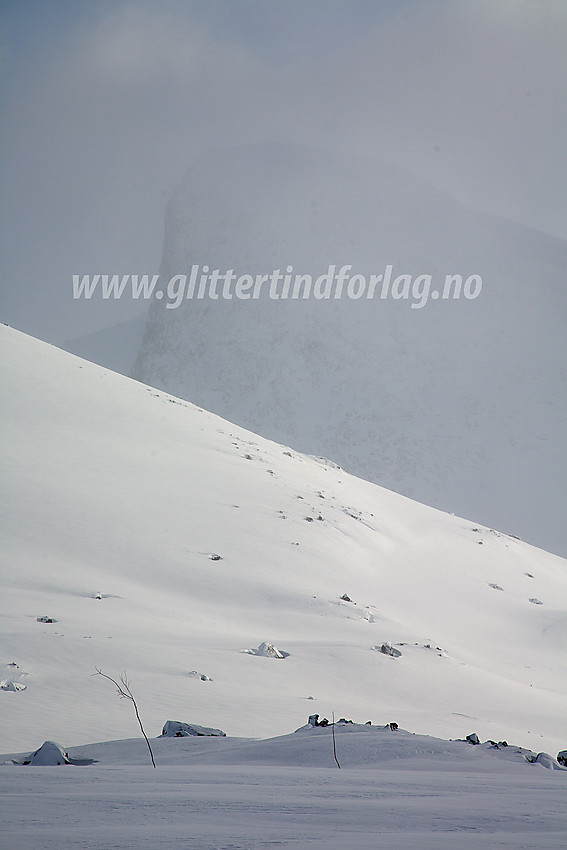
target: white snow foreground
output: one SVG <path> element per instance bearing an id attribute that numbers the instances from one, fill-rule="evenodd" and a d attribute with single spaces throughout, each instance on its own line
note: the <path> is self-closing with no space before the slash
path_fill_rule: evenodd
<path id="1" fill-rule="evenodd" d="M 333 754 L 331 727 L 303 726 L 294 733 L 262 741 L 213 737 L 156 738 L 152 742 L 158 769 L 150 768 L 143 740 L 114 741 L 74 748 L 66 755 L 72 763 L 91 763 L 90 767 L 23 768 L 3 765 L 0 775 L 6 786 L 3 837 L 12 850 L 41 847 L 47 850 L 109 850 L 136 850 L 140 847 L 165 850 L 183 847 L 253 850 L 272 846 L 329 850 L 408 850 L 477 850 L 481 848 L 562 848 L 567 824 L 563 805 L 567 775 L 550 757 L 547 770 L 528 762 L 520 748 L 451 741 L 347 722 L 335 724 L 335 746 L 342 769 L 337 769 Z"/>
<path id="2" fill-rule="evenodd" d="M 139 734 L 133 711 L 94 670 L 116 676 L 125 669 L 149 737 L 159 734 L 166 716 L 225 730 L 228 736 L 274 736 L 302 723 L 308 714 L 364 717 L 379 725 L 392 721 L 415 732 L 459 739 L 474 729 L 482 739 L 505 740 L 554 755 L 565 747 L 563 726 L 567 579 L 566 561 L 500 533 L 432 509 L 347 474 L 333 464 L 269 442 L 180 400 L 81 360 L 6 327 L 1 327 L 4 452 L 2 457 L 4 570 L 1 678 L 27 687 L 1 690 L 2 750 L 30 750 L 44 740 L 63 741 L 66 746 Z M 284 660 L 243 651 L 263 644 L 288 653 Z M 216 739 L 182 738 L 208 748 Z"/>

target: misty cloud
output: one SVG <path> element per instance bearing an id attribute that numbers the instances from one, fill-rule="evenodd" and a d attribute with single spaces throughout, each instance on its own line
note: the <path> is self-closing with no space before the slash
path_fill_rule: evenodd
<path id="1" fill-rule="evenodd" d="M 5 54 L 9 75 L 5 98 L 4 257 L 5 318 L 20 328 L 57 342 L 134 316 L 140 310 L 130 303 L 78 304 L 71 300 L 71 275 L 108 269 L 109 273 L 151 273 L 159 268 L 165 203 L 187 169 L 202 151 L 231 145 L 281 140 L 391 161 L 419 174 L 463 202 L 562 237 L 567 235 L 565 168 L 564 164 L 566 61 L 564 53 L 567 10 L 563 3 L 526 0 L 479 2 L 290 3 L 236 2 L 93 3 L 83 8 L 62 1 L 45 9 L 24 0 L 8 9 Z"/>

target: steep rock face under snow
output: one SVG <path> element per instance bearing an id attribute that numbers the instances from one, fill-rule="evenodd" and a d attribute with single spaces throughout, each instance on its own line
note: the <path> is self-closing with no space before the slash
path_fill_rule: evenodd
<path id="1" fill-rule="evenodd" d="M 139 734 L 133 710 L 95 670 L 116 676 L 125 670 L 149 736 L 159 735 L 165 718 L 224 730 L 228 735 L 271 736 L 302 725 L 310 714 L 345 716 L 380 724 L 392 721 L 414 732 L 460 738 L 474 729 L 482 739 L 505 740 L 552 754 L 563 748 L 565 607 L 567 576 L 565 561 L 498 532 L 424 506 L 350 475 L 331 463 L 270 442 L 179 399 L 108 371 L 1 326 L 4 440 L 2 525 L 4 566 L 2 676 L 26 684 L 26 690 L 2 690 L 2 750 L 31 749 L 45 739 L 62 741 L 66 746 Z M 400 654 L 383 653 L 389 645 Z"/>
<path id="2" fill-rule="evenodd" d="M 176 309 L 167 308 L 168 298 L 153 302 L 133 376 L 197 403 L 260 434 L 308 452 L 329 456 L 353 473 L 421 501 L 496 526 L 552 551 L 567 553 L 567 533 L 558 509 L 567 471 L 567 455 L 561 429 L 566 417 L 563 270 L 567 264 L 566 244 L 510 222 L 466 208 L 419 179 L 393 167 L 285 145 L 267 145 L 215 151 L 196 162 L 168 205 L 161 280 L 189 272 L 193 264 L 256 275 L 292 265 L 296 273 L 324 274 L 330 264 L 352 264 L 352 274 L 382 274 L 389 263 L 393 274 L 432 274 L 432 289 L 442 290 L 445 274 L 482 275 L 483 289 L 477 300 L 430 300 L 421 310 L 410 307 L 416 299 L 306 300 L 186 300 Z"/>

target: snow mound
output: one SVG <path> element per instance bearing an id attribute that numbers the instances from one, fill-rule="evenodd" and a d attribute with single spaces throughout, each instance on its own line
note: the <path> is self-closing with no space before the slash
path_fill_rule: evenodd
<path id="1" fill-rule="evenodd" d="M 164 726 L 161 735 L 163 737 L 186 737 L 190 736 L 211 737 L 226 737 L 226 733 L 221 730 L 209 727 L 204 727 L 194 724 L 189 724 L 177 721 L 167 721 Z"/>
<path id="2" fill-rule="evenodd" d="M 282 659 L 289 657 L 290 653 L 284 651 L 277 648 L 273 643 L 263 642 L 255 649 L 249 649 L 243 650 L 244 653 L 256 656 L 265 657 L 269 657 L 278 659 Z"/>
<path id="3" fill-rule="evenodd" d="M 10 763 L 22 766 L 51 766 L 68 765 L 83 766 L 95 764 L 97 759 L 81 757 L 71 757 L 68 752 L 59 744 L 53 741 L 45 741 L 41 747 L 30 755 L 22 760 L 12 759 Z"/>
<path id="4" fill-rule="evenodd" d="M 28 764 L 34 766 L 53 766 L 67 764 L 71 764 L 68 754 L 61 745 L 52 741 L 45 741 L 41 747 L 29 756 L 29 760 L 23 762 L 23 764 Z"/>

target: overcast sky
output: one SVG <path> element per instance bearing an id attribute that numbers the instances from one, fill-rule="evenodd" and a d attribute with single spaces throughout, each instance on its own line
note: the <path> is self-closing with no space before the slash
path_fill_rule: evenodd
<path id="1" fill-rule="evenodd" d="M 461 201 L 567 239 L 567 117 L 567 4 L 562 0 L 179 0 L 3 0 L 2 83 L 3 162 L 2 179 L 2 321 L 55 344 L 139 314 L 141 304 L 72 302 L 72 273 L 152 273 L 160 267 L 165 202 L 197 154 L 212 147 L 262 141 L 285 140 L 394 161 L 426 178 Z"/>

